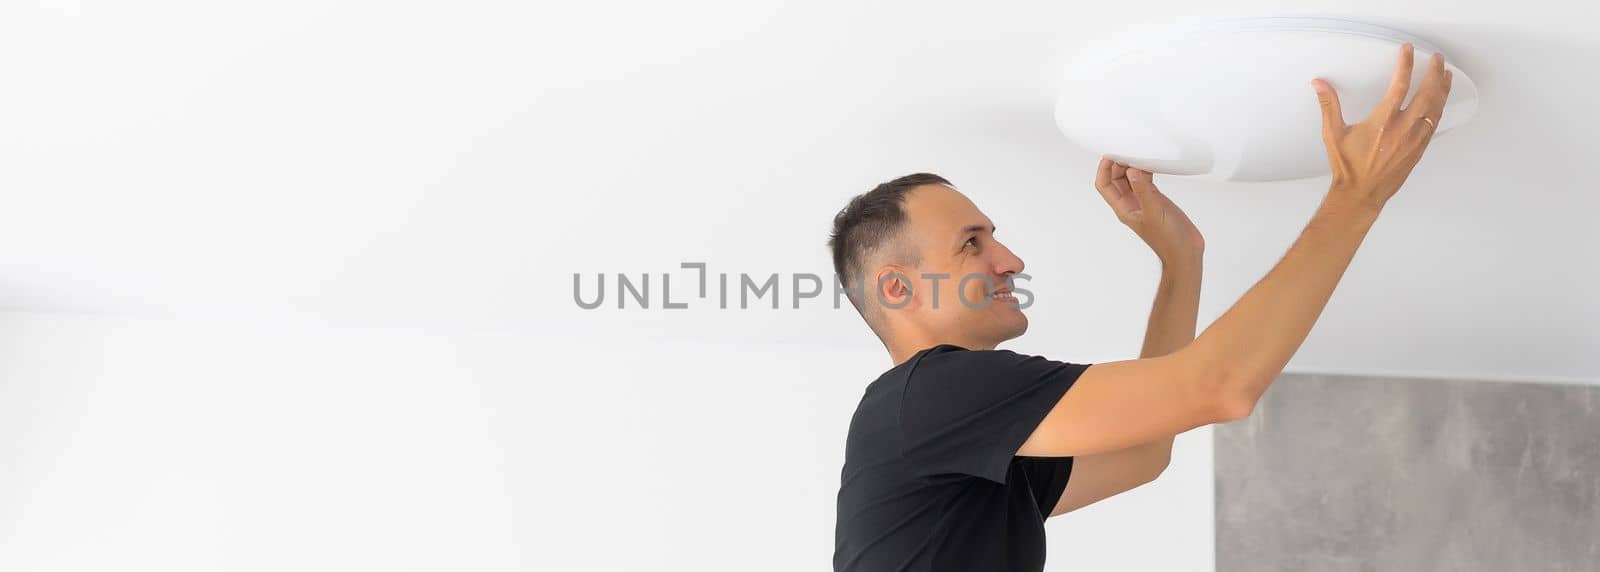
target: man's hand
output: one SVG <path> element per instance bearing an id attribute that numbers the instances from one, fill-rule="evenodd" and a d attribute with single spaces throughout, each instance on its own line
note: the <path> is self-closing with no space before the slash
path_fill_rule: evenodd
<path id="1" fill-rule="evenodd" d="M 1453 74 L 1444 68 L 1444 56 L 1438 52 L 1433 55 L 1421 87 L 1405 109 L 1400 108 L 1409 90 L 1413 71 L 1414 47 L 1406 42 L 1402 47 L 1392 80 L 1384 99 L 1362 122 L 1352 126 L 1344 123 L 1337 92 L 1324 80 L 1316 78 L 1313 82 L 1323 113 L 1323 137 L 1332 173 L 1332 186 L 1328 199 L 1379 209 L 1396 193 L 1420 159 L 1441 119 Z"/>
<path id="2" fill-rule="evenodd" d="M 1102 158 L 1098 170 L 1095 186 L 1117 217 L 1143 240 L 1165 264 L 1190 264 L 1199 262 L 1204 250 L 1204 237 L 1180 208 L 1157 189 L 1150 173 L 1115 162 L 1107 158 Z"/>

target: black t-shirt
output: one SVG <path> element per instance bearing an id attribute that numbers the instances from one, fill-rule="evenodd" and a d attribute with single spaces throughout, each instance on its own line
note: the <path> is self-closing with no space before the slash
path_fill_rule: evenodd
<path id="1" fill-rule="evenodd" d="M 851 421 L 837 502 L 836 541 L 833 563 L 835 572 L 920 571 L 1041 571 L 1045 560 L 1044 522 L 1063 492 L 1072 468 L 1072 457 L 1017 457 L 1015 453 L 1088 365 L 1060 362 L 1003 350 L 969 350 L 953 345 L 940 345 L 922 351 L 869 384 Z"/>

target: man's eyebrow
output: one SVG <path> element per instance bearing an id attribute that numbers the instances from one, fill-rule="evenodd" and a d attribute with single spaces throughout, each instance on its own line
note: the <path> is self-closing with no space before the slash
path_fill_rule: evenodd
<path id="1" fill-rule="evenodd" d="M 987 230 L 992 233 L 995 231 L 995 227 L 986 225 L 975 224 L 973 225 L 968 225 L 962 228 L 958 234 L 963 235 L 970 233 L 978 232 Z"/>

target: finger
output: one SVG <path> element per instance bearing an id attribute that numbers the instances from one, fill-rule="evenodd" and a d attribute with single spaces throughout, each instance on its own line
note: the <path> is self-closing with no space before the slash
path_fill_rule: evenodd
<path id="1" fill-rule="evenodd" d="M 1442 116 L 1444 109 L 1447 104 L 1450 91 L 1453 80 L 1453 71 L 1446 70 L 1445 75 L 1443 93 L 1441 97 L 1441 104 L 1438 115 L 1434 116 L 1436 120 L 1442 121 Z"/>
<path id="2" fill-rule="evenodd" d="M 1112 175 L 1112 167 L 1114 163 L 1108 158 L 1102 157 L 1099 163 L 1097 171 L 1097 177 L 1095 183 L 1096 188 L 1109 185 Z"/>
<path id="3" fill-rule="evenodd" d="M 1388 89 L 1384 98 L 1380 104 L 1379 109 L 1385 109 L 1391 112 L 1399 111 L 1410 88 L 1411 77 L 1413 72 L 1414 48 L 1410 42 L 1405 42 L 1401 48 L 1401 52 Z"/>
<path id="4" fill-rule="evenodd" d="M 1328 82 L 1319 78 L 1312 82 L 1318 98 L 1323 120 L 1323 133 L 1325 142 L 1332 145 L 1338 136 L 1348 127 L 1344 121 L 1340 102 L 1336 92 Z"/>
<path id="5" fill-rule="evenodd" d="M 1109 158 L 1102 158 L 1097 171 L 1095 187 L 1110 208 L 1120 216 L 1125 209 L 1121 205 L 1122 201 L 1116 186 L 1112 181 L 1112 171 L 1114 163 Z"/>
<path id="6" fill-rule="evenodd" d="M 1421 104 L 1414 102 L 1411 108 L 1416 108 L 1414 112 L 1408 110 L 1407 116 L 1415 115 L 1412 130 L 1412 135 L 1422 141 L 1421 147 L 1426 147 L 1437 132 L 1442 121 L 1442 117 L 1450 86 L 1452 73 L 1447 70 L 1443 72 L 1442 86 L 1432 90 L 1439 95 L 1429 97 L 1428 101 Z M 1418 149 L 1418 159 L 1422 150 Z"/>
<path id="7" fill-rule="evenodd" d="M 1408 109 L 1406 115 L 1418 124 L 1413 129 L 1420 133 L 1420 138 L 1424 141 L 1430 141 L 1438 129 L 1441 121 L 1449 90 L 1450 72 L 1443 68 L 1442 56 L 1436 56 L 1433 68 L 1429 70 L 1430 81 L 1426 88 L 1426 100 L 1420 92 L 1411 107 L 1416 109 Z"/>
<path id="8" fill-rule="evenodd" d="M 1117 211 L 1120 217 L 1138 210 L 1139 206 L 1137 201 L 1133 194 L 1127 178 L 1128 167 L 1124 164 L 1114 161 L 1111 167 L 1113 194 L 1116 202 L 1113 208 Z"/>
<path id="9" fill-rule="evenodd" d="M 1128 179 L 1132 188 L 1132 194 L 1139 205 L 1138 210 L 1145 210 L 1156 205 L 1154 195 L 1159 192 L 1154 185 L 1150 173 L 1136 168 L 1129 168 L 1128 173 Z"/>
<path id="10" fill-rule="evenodd" d="M 1124 164 L 1118 163 L 1114 163 L 1112 170 L 1112 181 L 1117 187 L 1120 192 L 1119 196 L 1126 196 L 1132 192 L 1127 176 L 1128 167 Z"/>
<path id="11" fill-rule="evenodd" d="M 1444 103 L 1446 91 L 1444 83 L 1447 71 L 1444 66 L 1444 57 L 1442 53 L 1434 53 L 1430 58 L 1428 70 L 1423 81 L 1412 101 L 1405 111 L 1415 116 L 1425 116 L 1432 118 L 1437 116 Z"/>
<path id="12" fill-rule="evenodd" d="M 1444 67 L 1444 56 L 1440 55 L 1438 67 L 1438 78 L 1436 85 L 1434 96 L 1435 102 L 1435 108 L 1433 113 L 1428 115 L 1438 121 L 1442 116 L 1443 110 L 1448 101 L 1448 97 L 1451 87 L 1453 73 Z"/>

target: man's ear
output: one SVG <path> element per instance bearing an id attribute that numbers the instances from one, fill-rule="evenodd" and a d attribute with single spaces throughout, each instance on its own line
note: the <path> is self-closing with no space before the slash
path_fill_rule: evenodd
<path id="1" fill-rule="evenodd" d="M 897 265 L 887 265 L 879 269 L 872 285 L 874 295 L 866 302 L 878 304 L 880 308 L 891 310 L 899 309 L 909 305 L 913 298 L 913 290 L 910 271 Z"/>

